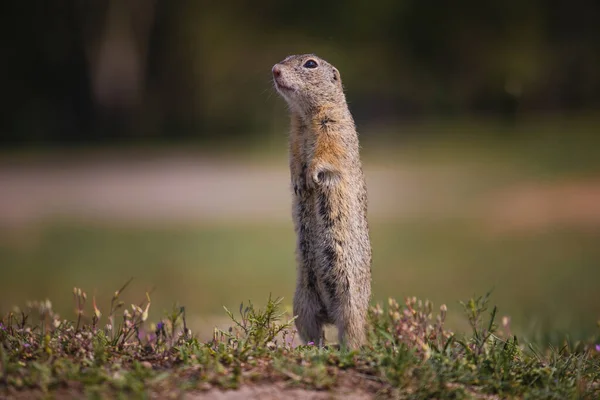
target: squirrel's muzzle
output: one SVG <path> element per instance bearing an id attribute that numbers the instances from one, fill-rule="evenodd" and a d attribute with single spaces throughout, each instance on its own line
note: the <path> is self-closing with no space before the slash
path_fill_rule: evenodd
<path id="1" fill-rule="evenodd" d="M 280 64 L 275 64 L 272 69 L 273 76 L 276 78 L 280 76 L 281 74 L 281 69 L 279 65 Z"/>

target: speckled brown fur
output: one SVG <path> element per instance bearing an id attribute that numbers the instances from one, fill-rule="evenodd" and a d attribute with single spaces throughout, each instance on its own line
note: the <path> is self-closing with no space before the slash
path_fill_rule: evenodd
<path id="1" fill-rule="evenodd" d="M 293 217 L 297 240 L 298 277 L 294 301 L 297 328 L 302 340 L 318 343 L 322 337 L 324 324 L 336 324 L 341 344 L 354 348 L 364 343 L 366 317 L 371 294 L 371 251 L 367 219 L 367 193 L 359 155 L 359 143 L 353 119 L 346 102 L 339 72 L 335 67 L 314 55 L 291 55 L 273 67 L 274 83 L 277 90 L 287 102 L 291 111 L 290 168 L 293 193 Z"/>

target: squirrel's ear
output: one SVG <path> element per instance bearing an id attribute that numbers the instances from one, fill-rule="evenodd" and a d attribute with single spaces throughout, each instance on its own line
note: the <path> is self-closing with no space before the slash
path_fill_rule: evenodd
<path id="1" fill-rule="evenodd" d="M 338 70 L 334 67 L 332 68 L 333 74 L 333 80 L 335 81 L 339 81 L 340 79 L 340 75 Z"/>

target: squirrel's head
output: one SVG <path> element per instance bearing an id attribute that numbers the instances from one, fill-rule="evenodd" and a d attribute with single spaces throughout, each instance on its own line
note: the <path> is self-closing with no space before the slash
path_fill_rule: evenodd
<path id="1" fill-rule="evenodd" d="M 334 104 L 344 101 L 343 88 L 339 71 L 332 65 L 313 54 L 293 55 L 274 65 L 272 69 L 274 85 L 277 90 L 288 103 L 292 110 L 305 114 L 309 114 L 323 106 Z"/>

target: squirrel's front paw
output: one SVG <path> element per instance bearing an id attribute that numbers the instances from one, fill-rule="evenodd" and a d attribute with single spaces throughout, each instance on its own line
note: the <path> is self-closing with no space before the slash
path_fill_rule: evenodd
<path id="1" fill-rule="evenodd" d="M 307 177 L 307 185 L 312 188 L 316 188 L 317 186 L 323 182 L 324 174 L 324 172 L 317 169 L 308 172 Z"/>
<path id="2" fill-rule="evenodd" d="M 312 188 L 316 188 L 320 186 L 327 185 L 334 182 L 337 176 L 336 171 L 332 169 L 325 166 L 313 166 L 308 168 L 306 176 L 306 183 L 308 187 Z"/>

